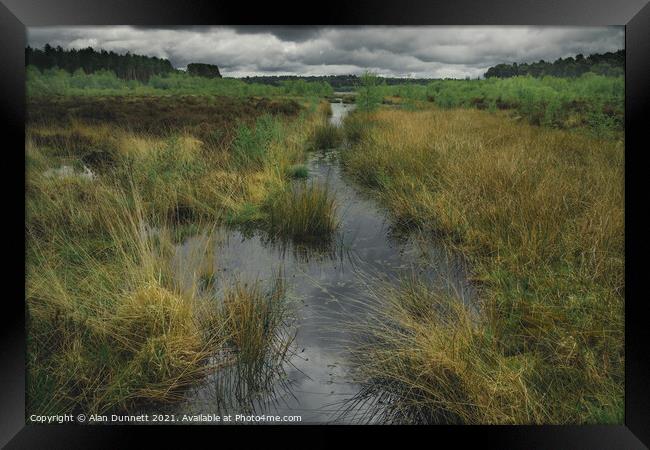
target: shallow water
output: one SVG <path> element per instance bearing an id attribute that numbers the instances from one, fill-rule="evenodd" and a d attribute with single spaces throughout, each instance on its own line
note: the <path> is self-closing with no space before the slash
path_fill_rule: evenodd
<path id="1" fill-rule="evenodd" d="M 92 180 L 95 178 L 95 174 L 88 167 L 84 165 L 81 171 L 78 171 L 73 167 L 69 165 L 62 165 L 57 168 L 52 168 L 47 170 L 43 172 L 43 176 L 47 177 L 70 178 L 78 177 L 83 179 Z"/>
<path id="2" fill-rule="evenodd" d="M 291 356 L 284 366 L 284 374 L 272 393 L 260 394 L 254 402 L 255 414 L 300 415 L 303 423 L 355 422 L 364 411 L 353 411 L 341 416 L 341 408 L 361 389 L 351 375 L 348 347 L 352 343 L 349 323 L 362 321 L 367 309 L 372 283 L 378 279 L 398 282 L 399 277 L 416 274 L 453 289 L 464 298 L 471 298 L 472 294 L 463 263 L 434 242 L 416 235 L 396 231 L 391 225 L 386 212 L 373 200 L 356 188 L 341 170 L 336 149 L 311 154 L 308 164 L 311 179 L 327 182 L 335 194 L 340 225 L 333 247 L 323 250 L 269 242 L 262 234 L 245 235 L 238 231 L 221 229 L 214 245 L 215 264 L 223 281 L 231 278 L 272 281 L 281 269 L 288 282 L 288 290 L 295 317 L 296 334 Z M 223 390 L 215 388 L 222 373 L 213 376 L 187 393 L 187 401 L 178 407 L 179 412 L 207 413 L 214 412 Z M 185 269 L 193 252 L 200 252 L 207 244 L 203 237 L 189 238 L 178 250 L 177 259 Z M 338 126 L 354 105 L 332 103 L 331 123 Z M 244 413 L 242 407 L 220 404 L 220 413 L 233 414 Z"/>

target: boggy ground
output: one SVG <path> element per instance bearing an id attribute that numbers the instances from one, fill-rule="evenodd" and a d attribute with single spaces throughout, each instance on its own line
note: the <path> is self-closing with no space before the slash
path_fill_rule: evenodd
<path id="1" fill-rule="evenodd" d="M 114 127 L 121 127 L 133 132 L 159 136 L 167 136 L 186 132 L 213 145 L 223 143 L 228 144 L 228 137 L 232 137 L 232 131 L 237 123 L 245 123 L 251 125 L 260 116 L 264 114 L 287 117 L 295 117 L 301 112 L 301 105 L 293 99 L 241 98 L 222 96 L 122 96 L 118 97 L 84 96 L 57 96 L 29 97 L 27 103 L 28 123 L 36 124 L 67 126 L 76 122 Z M 77 145 L 83 145 L 88 143 L 82 139 Z M 37 133 L 34 138 L 39 139 Z"/>
<path id="2" fill-rule="evenodd" d="M 142 401 L 178 400 L 182 389 L 216 368 L 239 363 L 273 372 L 261 359 L 286 353 L 289 342 L 284 320 L 284 286 L 280 277 L 270 286 L 233 284 L 216 300 L 207 288 L 218 275 L 210 254 L 191 271 L 191 283 L 176 283 L 170 264 L 175 243 L 213 223 L 259 228 L 273 236 L 301 240 L 326 239 L 336 227 L 335 205 L 326 186 L 305 181 L 304 153 L 307 148 L 327 148 L 342 142 L 337 130 L 325 125 L 327 110 L 314 102 L 234 98 L 170 96 L 155 98 L 30 99 L 26 154 L 28 358 L 28 410 L 33 413 L 129 411 Z M 358 400 L 376 401 L 377 420 L 393 422 L 526 423 L 621 423 L 623 411 L 623 309 L 624 301 L 623 142 L 528 125 L 501 114 L 417 104 L 408 110 L 384 107 L 375 113 L 354 113 L 345 122 L 346 145 L 340 156 L 346 170 L 385 204 L 398 224 L 438 235 L 468 258 L 480 296 L 478 313 L 419 279 L 409 280 L 399 287 L 375 287 L 382 304 L 373 320 L 355 325 L 365 339 L 357 349 L 359 378 L 367 386 Z M 243 370 L 253 378 L 260 371 Z"/>
<path id="3" fill-rule="evenodd" d="M 223 290 L 224 298 L 216 299 L 207 286 L 215 282 L 217 269 L 206 247 L 205 261 L 192 271 L 192 283 L 180 285 L 175 280 L 171 263 L 175 244 L 185 236 L 219 223 L 256 227 L 289 239 L 329 233 L 334 226 L 326 188 L 308 181 L 293 182 L 315 130 L 325 122 L 328 109 L 316 103 L 284 100 L 165 97 L 156 99 L 105 98 L 30 100 L 26 143 L 27 186 L 26 197 L 28 352 L 27 410 L 32 414 L 54 414 L 77 410 L 86 413 L 129 410 L 144 401 L 170 401 L 178 399 L 183 388 L 214 369 L 235 363 L 258 368 L 269 354 L 276 359 L 286 351 L 290 338 L 284 329 L 284 285 L 280 276 L 272 286 L 236 284 Z M 278 227 L 274 220 L 279 212 L 293 224 L 290 228 Z M 252 377 L 260 371 L 242 371 Z M 156 126 L 169 125 L 162 133 Z"/>
<path id="4" fill-rule="evenodd" d="M 376 413 L 382 421 L 502 424 L 623 423 L 624 383 L 624 144 L 616 139 L 602 140 L 575 133 L 528 125 L 502 115 L 467 109 L 442 110 L 420 104 L 416 111 L 383 108 L 373 113 L 354 113 L 344 121 L 349 146 L 341 155 L 345 169 L 361 183 L 373 189 L 399 223 L 439 235 L 469 259 L 480 294 L 479 315 L 475 315 L 461 303 L 415 279 L 398 288 L 386 287 L 378 294 L 385 305 L 370 323 L 359 325 L 364 344 L 357 349 L 358 374 L 367 387 L 358 400 L 376 400 Z"/>

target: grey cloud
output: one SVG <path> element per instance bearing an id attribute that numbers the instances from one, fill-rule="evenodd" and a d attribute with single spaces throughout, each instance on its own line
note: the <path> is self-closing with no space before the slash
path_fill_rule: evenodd
<path id="1" fill-rule="evenodd" d="M 316 26 L 299 25 L 295 26 L 239 26 L 231 27 L 240 34 L 270 34 L 275 36 L 282 41 L 305 42 L 318 36 L 323 28 L 324 27 Z"/>
<path id="2" fill-rule="evenodd" d="M 359 73 L 368 69 L 387 76 L 442 77 L 478 77 L 489 67 L 502 62 L 529 62 L 541 59 L 548 60 L 575 55 L 618 50 L 624 47 L 624 32 L 622 27 L 552 27 L 484 26 L 443 27 L 439 26 L 335 26 L 307 26 L 165 27 L 161 28 L 120 26 L 100 27 L 53 27 L 28 29 L 28 43 L 38 48 L 47 43 L 68 48 L 96 47 L 119 52 L 131 52 L 167 58 L 178 68 L 193 62 L 213 63 L 219 65 L 225 76 L 242 76 L 260 74 L 297 74 L 314 75 Z"/>

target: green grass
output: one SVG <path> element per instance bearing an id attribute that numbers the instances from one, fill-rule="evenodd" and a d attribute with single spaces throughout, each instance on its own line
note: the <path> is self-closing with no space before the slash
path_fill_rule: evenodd
<path id="1" fill-rule="evenodd" d="M 306 165 L 302 164 L 298 164 L 300 165 L 295 165 L 290 167 L 288 171 L 288 173 L 291 178 L 300 179 L 305 179 L 309 177 L 309 171 Z"/>
<path id="2" fill-rule="evenodd" d="M 60 69 L 48 69 L 41 71 L 30 65 L 26 69 L 28 97 L 36 97 L 56 95 L 71 96 L 117 96 L 148 95 L 159 96 L 164 95 L 223 96 L 244 98 L 254 96 L 267 96 L 325 97 L 333 93 L 332 87 L 326 82 L 309 82 L 302 80 L 288 80 L 283 82 L 281 86 L 275 86 L 257 83 L 249 83 L 233 78 L 207 78 L 179 72 L 153 76 L 146 82 L 118 78 L 113 71 L 99 71 L 88 75 L 79 70 L 73 74 Z"/>
<path id="3" fill-rule="evenodd" d="M 256 165 L 259 167 L 263 166 L 268 156 L 268 147 L 279 140 L 282 134 L 282 130 L 278 122 L 271 115 L 264 115 L 257 119 L 254 127 L 249 127 L 246 125 L 240 125 L 236 132 L 236 136 L 233 142 L 232 147 L 235 157 L 239 164 L 246 166 Z"/>
<path id="4" fill-rule="evenodd" d="M 621 423 L 623 414 L 624 372 L 624 146 L 620 140 L 592 138 L 583 134 L 527 125 L 498 114 L 468 109 L 428 109 L 417 111 L 383 110 L 353 119 L 369 121 L 357 143 L 341 153 L 345 169 L 362 183 L 371 186 L 399 224 L 416 227 L 437 235 L 469 261 L 479 297 L 475 300 L 481 312 L 476 317 L 454 305 L 451 317 L 426 314 L 448 298 L 440 298 L 433 287 L 424 285 L 380 290 L 378 297 L 388 304 L 368 331 L 379 345 L 364 348 L 358 369 L 370 392 L 379 388 L 390 401 L 397 421 L 404 421 L 411 410 L 425 422 L 570 424 L 577 423 Z"/>
<path id="5" fill-rule="evenodd" d="M 541 78 L 519 76 L 505 79 L 493 78 L 478 80 L 433 80 L 426 84 L 387 85 L 369 81 L 362 88 L 363 95 L 357 98 L 357 102 L 363 109 L 370 110 L 384 98 L 384 102 L 397 104 L 406 109 L 416 109 L 424 103 L 432 103 L 441 108 L 475 108 L 493 112 L 508 111 L 532 124 L 564 129 L 581 129 L 600 137 L 618 137 L 622 135 L 624 124 L 624 77 L 604 76 L 589 73 L 577 78 L 561 78 L 548 76 Z"/>
<path id="6" fill-rule="evenodd" d="M 255 224 L 264 219 L 264 216 L 259 206 L 251 203 L 244 203 L 226 216 L 226 223 L 233 225 L 238 225 Z"/>

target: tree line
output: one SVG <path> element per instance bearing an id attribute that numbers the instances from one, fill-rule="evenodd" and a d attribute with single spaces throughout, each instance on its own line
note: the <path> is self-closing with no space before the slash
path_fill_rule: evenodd
<path id="1" fill-rule="evenodd" d="M 118 78 L 146 82 L 153 76 L 177 72 L 169 60 L 161 58 L 128 53 L 122 54 L 104 50 L 96 50 L 91 47 L 66 50 L 59 46 L 54 47 L 46 43 L 43 49 L 29 47 L 25 49 L 26 64 L 43 70 L 57 67 L 71 73 L 82 69 L 88 75 L 102 70 L 114 72 Z M 507 78 L 517 76 L 531 76 L 536 77 L 551 76 L 569 78 L 575 78 L 589 72 L 607 76 L 624 75 L 625 55 L 624 49 L 614 52 L 584 56 L 580 53 L 574 57 L 560 58 L 551 63 L 543 60 L 532 63 L 499 64 L 489 68 L 485 74 L 485 78 Z M 346 90 L 360 84 L 360 76 L 350 74 L 344 75 L 310 76 L 257 76 L 241 78 L 245 82 L 279 86 L 298 81 L 328 83 L 333 89 Z M 210 78 L 221 78 L 218 66 L 205 64 L 189 64 L 187 73 Z M 427 84 L 431 79 L 409 78 L 382 78 L 382 82 L 388 85 Z"/>
<path id="2" fill-rule="evenodd" d="M 261 76 L 250 76 L 241 78 L 241 80 L 250 83 L 267 84 L 277 86 L 282 86 L 286 82 L 296 82 L 301 80 L 310 83 L 319 82 L 328 84 L 333 88 L 339 90 L 349 90 L 361 84 L 363 75 L 345 74 L 347 75 L 300 76 L 296 75 L 281 75 L 275 76 L 271 75 Z M 432 79 L 418 78 L 400 78 L 380 77 L 382 82 L 388 85 L 419 84 L 427 84 Z"/>
<path id="3" fill-rule="evenodd" d="M 625 61 L 625 50 L 620 50 L 616 52 L 610 52 L 599 54 L 594 54 L 584 57 L 581 53 L 574 57 L 560 58 L 552 62 L 547 62 L 543 60 L 529 64 L 525 63 L 499 64 L 489 68 L 485 74 L 485 78 L 489 78 L 493 77 L 504 78 L 529 75 L 535 77 L 551 76 L 572 78 L 581 76 L 586 73 L 594 73 L 598 75 L 611 76 L 618 76 L 624 74 Z"/>
<path id="4" fill-rule="evenodd" d="M 45 44 L 44 49 L 33 48 L 29 46 L 25 49 L 26 64 L 34 66 L 40 70 L 50 69 L 56 67 L 72 73 L 80 69 L 89 74 L 104 70 L 114 72 L 119 78 L 127 80 L 136 80 L 146 82 L 154 75 L 169 73 L 175 71 L 170 61 L 162 58 L 127 53 L 119 54 L 112 51 L 101 50 L 97 51 L 90 47 L 82 49 L 72 49 L 66 50 L 59 46 L 55 47 Z"/>

